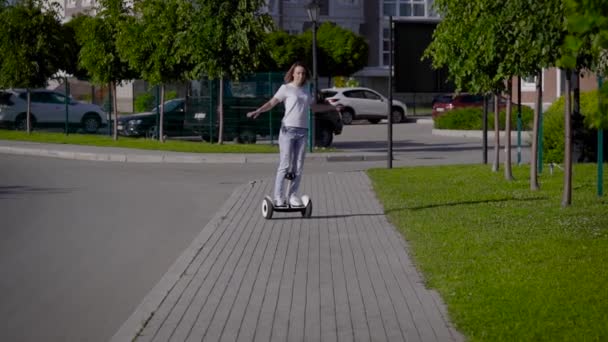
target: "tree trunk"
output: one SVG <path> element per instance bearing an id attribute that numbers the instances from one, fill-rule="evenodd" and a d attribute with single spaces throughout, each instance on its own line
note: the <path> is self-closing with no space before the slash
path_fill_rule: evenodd
<path id="1" fill-rule="evenodd" d="M 564 126 L 565 133 L 564 146 L 564 184 L 562 201 L 561 204 L 563 208 L 571 205 L 572 185 L 572 141 L 571 118 L 571 71 L 566 69 L 565 95 Z"/>
<path id="2" fill-rule="evenodd" d="M 118 140 L 118 132 L 117 128 L 118 124 L 118 120 L 117 115 L 118 115 L 117 106 L 116 85 L 116 81 L 111 81 L 110 83 L 111 99 L 112 106 L 113 128 L 113 140 Z"/>
<path id="3" fill-rule="evenodd" d="M 530 190 L 536 191 L 540 189 L 538 181 L 538 171 L 537 167 L 538 163 L 538 142 L 540 127 L 540 117 L 542 109 L 542 71 L 538 71 L 536 79 L 536 99 L 534 111 L 532 144 L 530 168 Z"/>
<path id="4" fill-rule="evenodd" d="M 494 93 L 494 135 L 495 133 L 494 142 L 494 159 L 492 169 L 493 172 L 499 172 L 500 156 L 500 139 L 499 132 L 500 134 L 499 123 L 499 115 L 498 96 Z"/>
<path id="5" fill-rule="evenodd" d="M 218 144 L 223 144 L 224 119 L 223 105 L 224 83 L 223 78 L 220 78 L 219 86 L 218 99 L 218 105 L 217 109 L 219 120 L 218 142 Z"/>
<path id="6" fill-rule="evenodd" d="M 161 82 L 160 91 L 160 95 L 159 116 L 158 138 L 160 142 L 164 142 L 165 141 L 164 136 L 164 104 L 165 88 L 165 84 Z"/>
<path id="7" fill-rule="evenodd" d="M 508 82 L 506 98 L 507 100 L 505 120 L 505 159 L 504 163 L 505 167 L 505 178 L 508 182 L 513 180 L 511 160 L 511 122 L 512 106 L 511 102 L 512 98 L 512 78 L 509 78 Z"/>
<path id="8" fill-rule="evenodd" d="M 31 93 L 29 87 L 28 89 L 26 89 L 27 96 L 27 100 L 26 119 L 26 131 L 28 135 L 31 134 Z"/>

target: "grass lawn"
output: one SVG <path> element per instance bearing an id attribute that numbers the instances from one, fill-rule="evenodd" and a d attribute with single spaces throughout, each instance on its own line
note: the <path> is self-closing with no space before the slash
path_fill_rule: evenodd
<path id="1" fill-rule="evenodd" d="M 451 319 L 470 341 L 608 341 L 608 196 L 599 199 L 596 194 L 596 164 L 584 164 L 574 166 L 572 207 L 561 209 L 563 174 L 558 168 L 552 176 L 546 171 L 539 179 L 542 190 L 535 192 L 529 190 L 529 168 L 514 166 L 515 182 L 504 181 L 503 171 L 494 174 L 488 166 L 449 166 L 370 170 L 368 174 L 390 220 L 402 233 L 410 244 L 412 256 L 425 277 L 427 286 L 438 290 L 447 304 Z M 604 185 L 608 184 L 608 176 L 604 172 Z"/>
<path id="2" fill-rule="evenodd" d="M 220 145 L 200 142 L 169 140 L 163 143 L 156 140 L 140 138 L 120 137 L 115 142 L 111 137 L 104 135 L 82 134 L 72 134 L 66 135 L 62 133 L 39 132 L 35 131 L 28 135 L 26 132 L 10 130 L 0 130 L 0 140 L 16 140 L 46 143 L 83 145 L 110 147 L 133 148 L 139 149 L 173 151 L 195 153 L 278 153 L 278 146 L 266 144 L 237 144 L 229 143 Z"/>

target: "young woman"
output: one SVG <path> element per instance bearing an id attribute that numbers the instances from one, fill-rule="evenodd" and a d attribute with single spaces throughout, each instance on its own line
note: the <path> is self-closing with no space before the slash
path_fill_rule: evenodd
<path id="1" fill-rule="evenodd" d="M 284 102 L 285 110 L 279 137 L 280 160 L 275 180 L 274 199 L 276 206 L 287 206 L 287 199 L 292 206 L 301 206 L 302 202 L 297 194 L 301 180 L 303 164 L 305 156 L 308 134 L 308 114 L 312 104 L 316 108 L 313 97 L 306 89 L 305 85 L 310 76 L 307 67 L 301 63 L 296 62 L 288 70 L 284 78 L 285 82 L 269 101 L 254 111 L 247 113 L 247 117 L 254 118 L 271 109 L 279 103 Z M 284 198 L 284 179 L 289 171 L 294 174 L 289 192 Z"/>

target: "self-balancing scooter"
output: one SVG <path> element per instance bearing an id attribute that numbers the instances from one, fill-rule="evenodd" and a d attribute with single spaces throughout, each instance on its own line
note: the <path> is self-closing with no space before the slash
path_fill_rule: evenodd
<path id="1" fill-rule="evenodd" d="M 280 212 L 301 212 L 302 217 L 310 218 L 312 214 L 312 202 L 309 196 L 304 195 L 301 197 L 302 205 L 296 206 L 291 205 L 289 199 L 285 202 L 287 203 L 283 206 L 276 206 L 270 196 L 265 197 L 262 203 L 262 214 L 265 219 L 271 219 L 275 211 Z M 295 177 L 294 173 L 288 172 L 285 177 L 290 182 L 289 186 L 291 186 L 291 182 Z"/>

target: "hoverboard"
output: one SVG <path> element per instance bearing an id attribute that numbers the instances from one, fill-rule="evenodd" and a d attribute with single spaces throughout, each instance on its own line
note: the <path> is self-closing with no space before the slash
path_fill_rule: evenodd
<path id="1" fill-rule="evenodd" d="M 310 218 L 312 214 L 312 201 L 308 195 L 304 195 L 301 197 L 302 205 L 300 206 L 294 206 L 289 203 L 289 198 L 284 206 L 276 206 L 270 196 L 265 196 L 265 197 L 262 203 L 262 214 L 265 219 L 271 219 L 274 212 L 301 212 L 302 217 Z M 293 180 L 295 176 L 292 172 L 288 172 L 285 177 L 289 181 Z"/>

